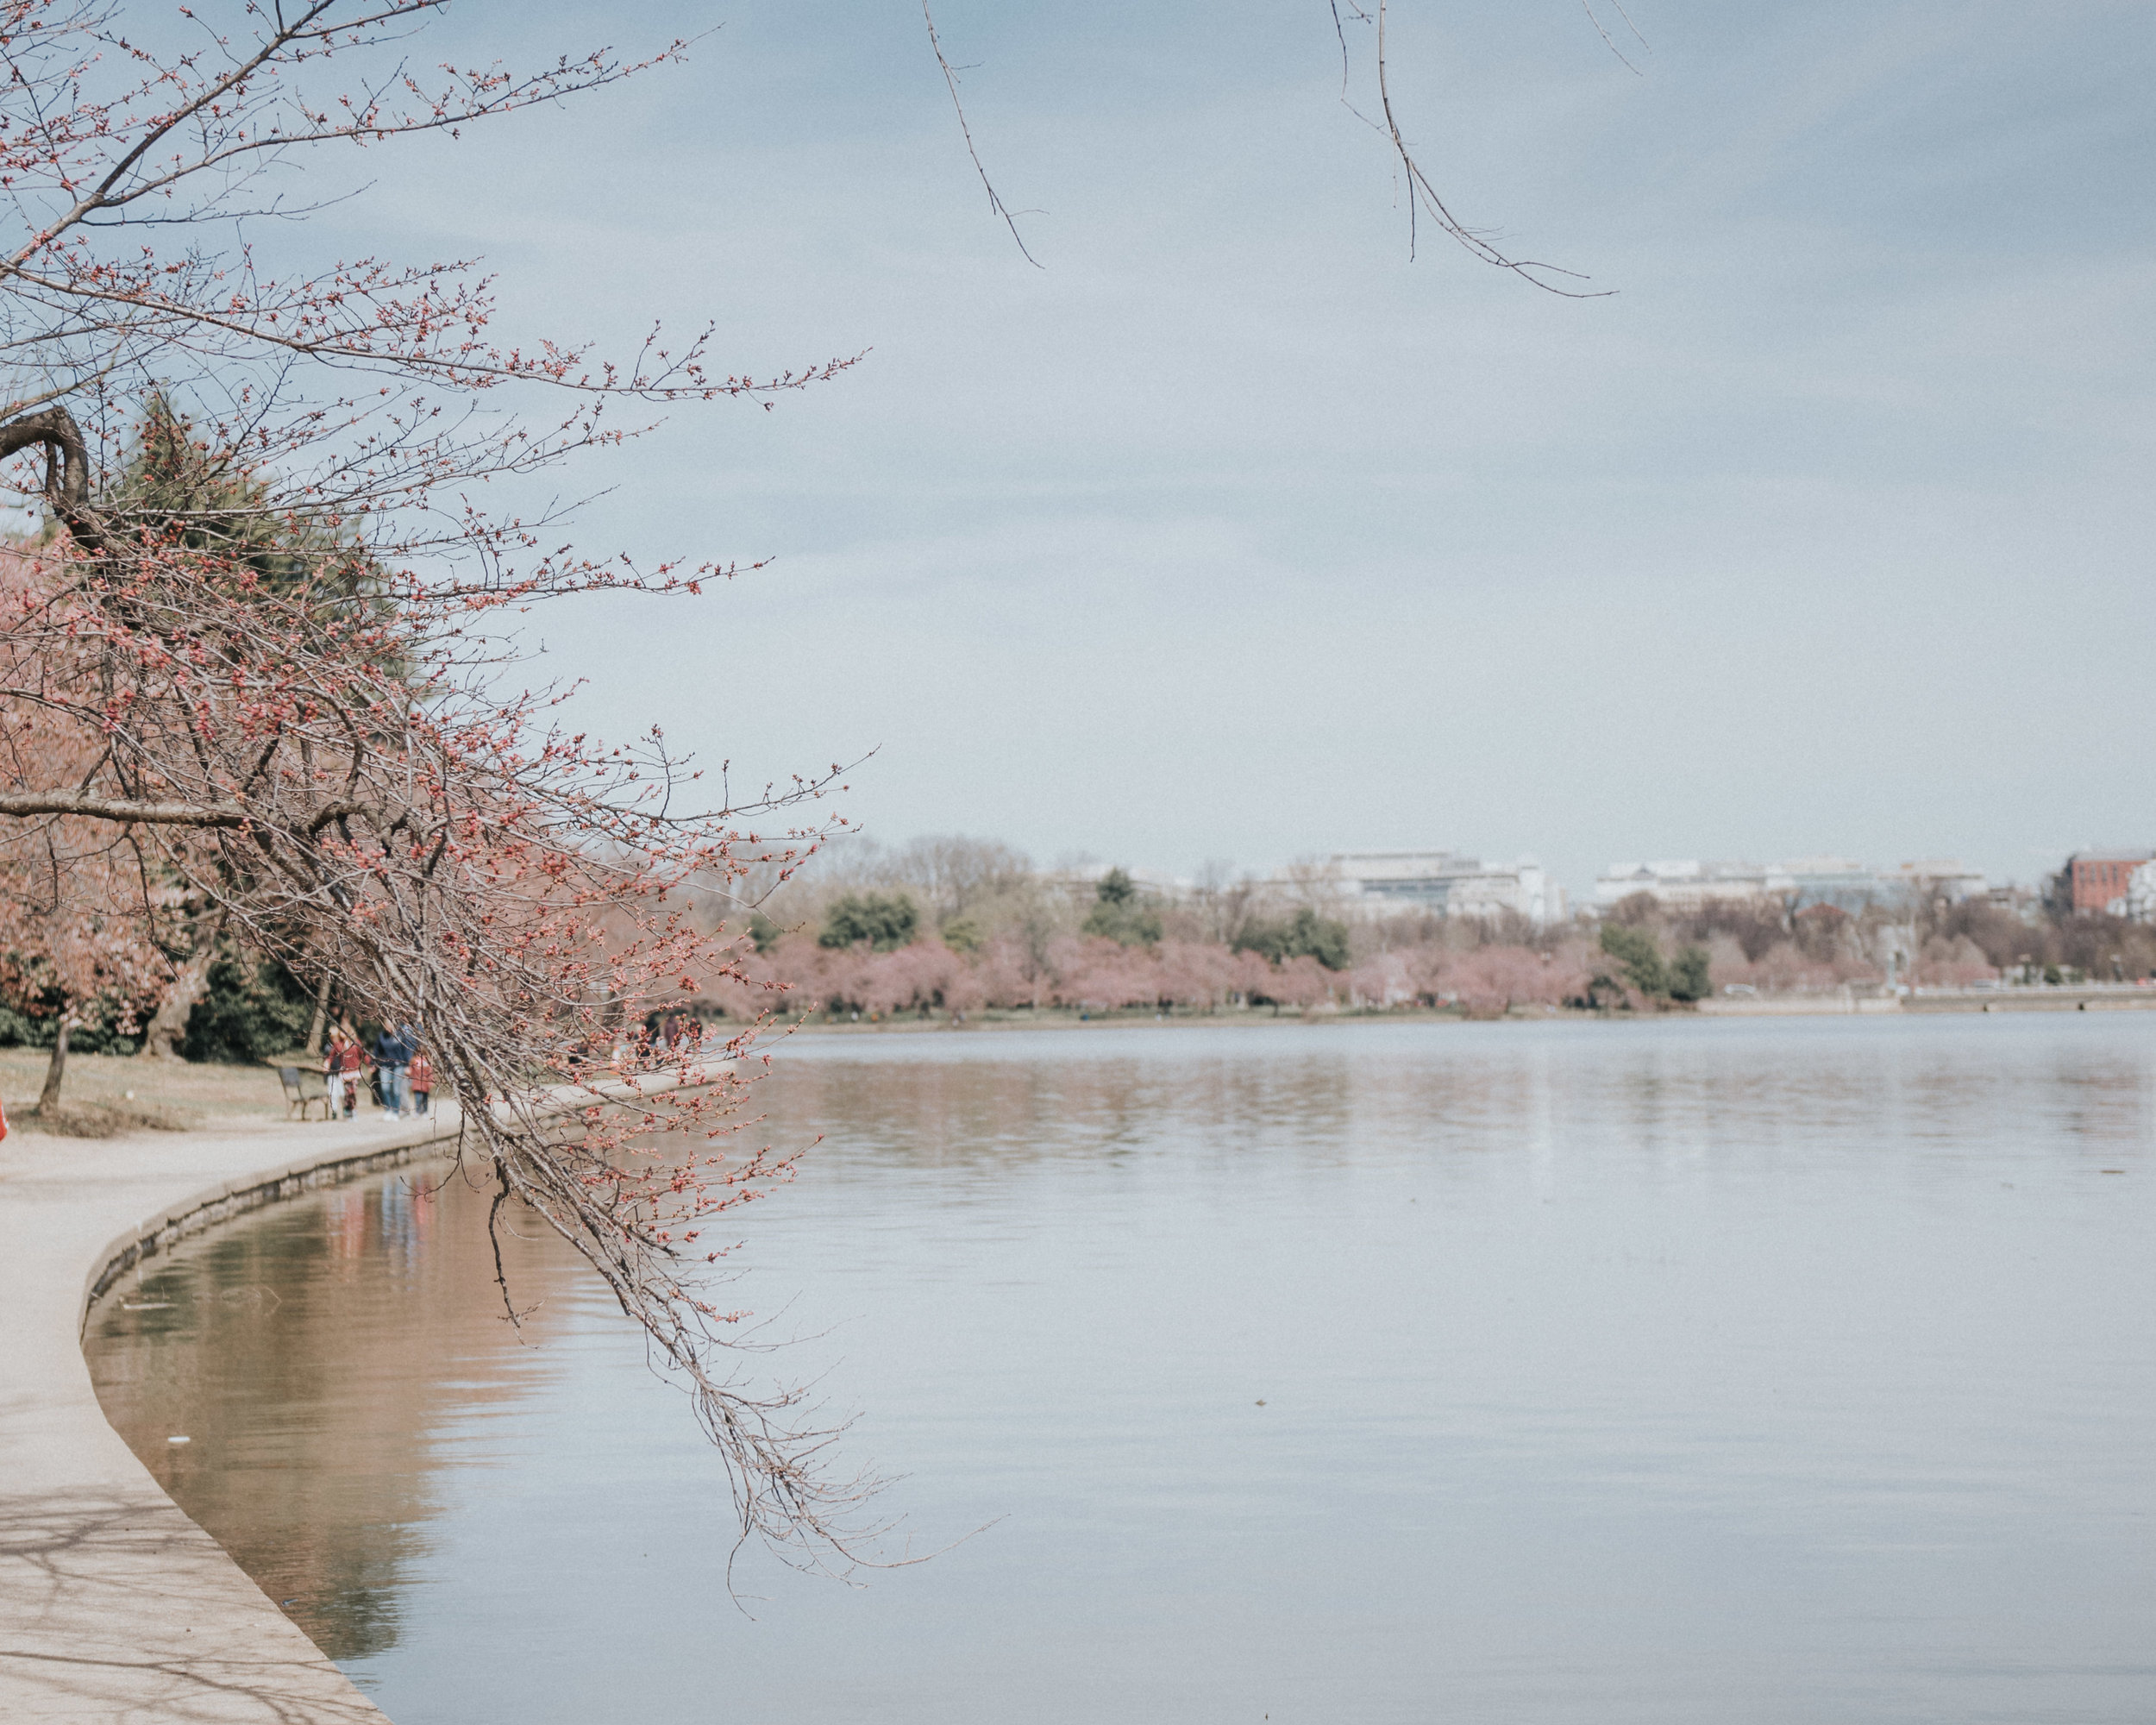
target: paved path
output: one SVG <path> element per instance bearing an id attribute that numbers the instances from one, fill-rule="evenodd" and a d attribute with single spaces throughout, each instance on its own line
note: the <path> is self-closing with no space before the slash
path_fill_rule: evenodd
<path id="1" fill-rule="evenodd" d="M 405 1160 L 413 1147 L 455 1130 L 454 1111 L 429 1124 L 354 1121 L 148 1134 L 97 1142 L 14 1132 L 0 1146 L 0 1721 L 121 1722 L 127 1725 L 278 1722 L 279 1725 L 384 1725 L 384 1716 L 165 1493 L 103 1418 L 79 1342 L 87 1305 L 103 1280 L 183 1233 L 361 1168 Z"/>

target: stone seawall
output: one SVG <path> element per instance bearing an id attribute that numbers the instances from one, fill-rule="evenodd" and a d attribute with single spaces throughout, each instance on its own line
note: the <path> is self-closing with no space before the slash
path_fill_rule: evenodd
<path id="1" fill-rule="evenodd" d="M 130 1226 L 111 1241 L 91 1271 L 83 1307 L 84 1322 L 97 1300 L 135 1266 L 185 1238 L 244 1214 L 323 1186 L 335 1184 L 411 1163 L 436 1153 L 442 1139 L 455 1136 L 454 1118 L 447 1111 L 429 1121 L 425 1137 L 374 1149 L 333 1151 L 326 1161 L 301 1157 L 287 1165 L 210 1189 L 179 1204 L 162 1216 Z"/>
<path id="2" fill-rule="evenodd" d="M 2156 988 L 2059 987 L 1929 992 L 1897 996 L 1841 990 L 1817 994 L 1714 998 L 1700 1002 L 1696 1010 L 1708 1016 L 1730 1017 L 2015 1012 L 2106 1011 L 2156 1008 Z"/>
<path id="3" fill-rule="evenodd" d="M 175 1240 L 288 1195 L 420 1157 L 458 1127 L 453 1110 L 426 1122 L 329 1122 L 78 1140 L 16 1132 L 0 1145 L 0 1720 L 170 1722 L 173 1725 L 384 1725 L 382 1715 L 201 1528 L 176 1507 L 103 1417 L 80 1346 L 90 1304 Z"/>
<path id="4" fill-rule="evenodd" d="M 384 1716 L 167 1495 L 103 1418 L 80 1346 L 91 1306 L 175 1241 L 285 1198 L 440 1152 L 462 1121 L 452 1105 L 423 1121 L 281 1123 L 86 1141 L 16 1132 L 0 1144 L 0 1721 L 190 1725 L 385 1725 Z M 721 1059 L 599 1088 L 622 1099 L 712 1083 L 732 1063 Z M 542 1099 L 542 1107 L 584 1107 L 593 1092 L 564 1085 Z"/>

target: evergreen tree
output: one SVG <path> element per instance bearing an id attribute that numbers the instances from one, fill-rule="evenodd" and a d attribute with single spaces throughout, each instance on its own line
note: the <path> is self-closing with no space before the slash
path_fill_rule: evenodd
<path id="1" fill-rule="evenodd" d="M 843 949 L 865 942 L 878 952 L 888 952 L 912 943 L 918 928 L 918 911 L 911 897 L 903 893 L 847 894 L 831 906 L 818 942 L 825 948 Z"/>
<path id="2" fill-rule="evenodd" d="M 336 631 L 379 667 L 398 672 L 398 660 L 364 642 L 369 624 L 387 620 L 392 603 L 384 571 L 342 524 L 327 516 L 308 516 L 276 501 L 267 483 L 229 449 L 214 448 L 162 394 L 149 399 L 123 465 L 98 502 L 118 537 L 198 559 L 202 580 L 222 586 L 252 583 L 269 599 L 296 606 L 301 626 Z M 179 1055 L 192 1060 L 250 1060 L 300 1047 L 306 1036 L 306 1024 L 293 1036 L 268 1003 L 298 984 L 280 964 L 270 994 L 251 967 L 231 957 L 219 938 L 221 918 L 191 894 L 153 916 L 153 935 L 175 969 L 166 1006 L 145 1026 L 140 1051 L 146 1057 Z"/>
<path id="3" fill-rule="evenodd" d="M 1107 937 L 1125 945 L 1154 945 L 1162 938 L 1163 926 L 1159 913 L 1142 900 L 1129 874 L 1120 867 L 1111 869 L 1096 885 L 1096 901 L 1081 927 L 1087 935 Z"/>
<path id="4" fill-rule="evenodd" d="M 1351 962 L 1348 926 L 1344 922 L 1321 917 L 1306 906 L 1284 922 L 1252 922 L 1237 937 L 1233 950 L 1254 951 L 1274 963 L 1300 957 L 1313 957 L 1326 969 L 1338 971 L 1348 969 Z"/>
<path id="5" fill-rule="evenodd" d="M 308 516 L 273 499 L 270 486 L 230 449 L 214 449 L 164 396 L 149 401 L 122 470 L 99 499 L 99 508 L 122 533 L 201 555 L 206 575 L 222 572 L 254 580 L 275 595 L 317 600 L 325 617 L 383 612 L 388 605 L 384 573 L 345 524 L 329 516 Z"/>
<path id="6" fill-rule="evenodd" d="M 241 955 L 222 951 L 210 967 L 204 994 L 190 1013 L 180 1051 L 187 1060 L 247 1063 L 263 1060 L 301 1048 L 308 1035 L 314 1008 L 314 994 L 278 962 L 252 963 Z"/>
<path id="7" fill-rule="evenodd" d="M 1615 960 L 1629 985 L 1651 998 L 1666 998 L 1670 993 L 1670 978 L 1657 940 L 1648 930 L 1610 923 L 1602 927 L 1600 938 L 1601 950 Z"/>
<path id="8" fill-rule="evenodd" d="M 1671 998 L 1681 1002 L 1693 1002 L 1705 998 L 1713 992 L 1709 975 L 1709 956 L 1706 949 L 1695 944 L 1682 948 L 1670 968 L 1669 991 Z"/>

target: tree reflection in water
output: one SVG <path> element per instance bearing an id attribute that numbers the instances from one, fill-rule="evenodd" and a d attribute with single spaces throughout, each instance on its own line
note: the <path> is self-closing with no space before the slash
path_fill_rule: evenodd
<path id="1" fill-rule="evenodd" d="M 407 1571 L 437 1513 L 436 1463 L 461 1423 L 531 1393 L 551 1371 L 543 1343 L 556 1327 L 548 1299 L 576 1269 L 538 1237 L 509 1241 L 508 1264 L 521 1308 L 536 1302 L 521 1345 L 503 1318 L 483 1221 L 489 1199 L 442 1164 L 429 1164 L 310 1196 L 172 1250 L 99 1304 L 85 1341 L 97 1390 L 109 1420 L 163 1485 L 333 1659 L 360 1659 L 393 1645 L 408 1604 Z"/>

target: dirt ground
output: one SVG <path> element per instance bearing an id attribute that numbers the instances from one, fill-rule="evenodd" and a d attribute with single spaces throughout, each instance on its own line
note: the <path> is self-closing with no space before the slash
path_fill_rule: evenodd
<path id="1" fill-rule="evenodd" d="M 220 1119 L 275 1120 L 285 1114 L 285 1105 L 276 1070 L 267 1066 L 223 1065 L 103 1056 L 70 1055 L 60 1102 L 66 1110 L 110 1113 L 135 1121 L 185 1129 Z M 30 1117 L 42 1084 L 48 1057 L 46 1050 L 0 1048 L 0 1091 L 11 1129 L 36 1131 L 39 1124 Z"/>

